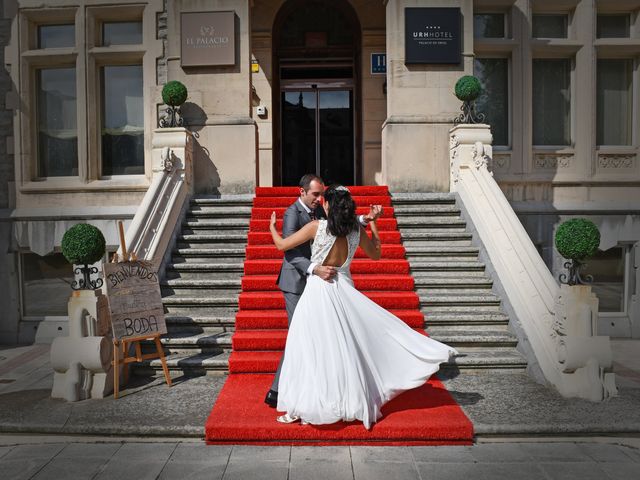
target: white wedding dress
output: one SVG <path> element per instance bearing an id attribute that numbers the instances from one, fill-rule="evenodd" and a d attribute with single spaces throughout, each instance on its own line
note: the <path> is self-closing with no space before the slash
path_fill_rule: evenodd
<path id="1" fill-rule="evenodd" d="M 357 230 L 347 236 L 348 258 L 330 283 L 316 276 L 310 276 L 293 315 L 286 343 L 286 352 L 279 381 L 277 409 L 299 417 L 305 422 L 313 424 L 329 424 L 339 421 L 361 420 L 368 430 L 381 416 L 381 407 L 400 393 L 423 385 L 456 350 L 415 331 L 398 318 L 366 297 L 354 288 L 349 267 L 359 243 L 361 233 Z M 312 262 L 322 264 L 337 239 L 327 231 L 327 220 L 320 220 L 312 248 Z"/>

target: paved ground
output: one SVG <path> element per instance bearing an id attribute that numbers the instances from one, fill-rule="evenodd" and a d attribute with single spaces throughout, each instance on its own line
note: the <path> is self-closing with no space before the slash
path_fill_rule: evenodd
<path id="1" fill-rule="evenodd" d="M 130 478 L 285 479 L 459 479 L 469 475 L 476 479 L 613 479 L 640 478 L 640 341 L 617 340 L 613 344 L 619 396 L 602 403 L 563 399 L 550 390 L 534 383 L 523 374 L 474 374 L 466 372 L 444 379 L 445 384 L 473 422 L 477 435 L 476 444 L 470 447 L 279 447 L 205 446 L 202 441 L 204 422 L 224 382 L 224 377 L 176 378 L 173 388 L 168 388 L 161 379 L 136 378 L 124 391 L 121 399 L 90 400 L 72 403 L 50 398 L 52 380 L 48 345 L 0 348 L 0 479 L 112 479 Z"/>
<path id="2" fill-rule="evenodd" d="M 569 479 L 596 480 L 640 478 L 640 452 L 637 448 L 609 443 L 488 443 L 465 447 L 289 447 L 207 446 L 200 443 L 179 442 L 118 442 L 96 443 L 50 439 L 4 437 L 0 441 L 0 471 L 5 479 L 67 480 L 84 479 L 221 479 L 302 480 L 327 479 L 397 480 L 460 479 L 467 477 L 477 479 L 541 479 L 552 480 Z"/>
<path id="3" fill-rule="evenodd" d="M 161 378 L 135 378 L 124 391 L 120 399 L 89 400 L 72 403 L 50 397 L 52 378 L 48 345 L 35 345 L 26 347 L 0 348 L 0 433 L 44 433 L 175 436 L 202 438 L 205 421 L 226 377 L 174 378 L 174 387 L 168 388 Z M 463 372 L 444 379 L 445 385 L 473 422 L 476 435 L 579 435 L 609 434 L 640 435 L 640 341 L 616 340 L 613 345 L 619 395 L 602 403 L 594 403 L 584 400 L 562 398 L 550 389 L 532 382 L 526 374 L 495 374 Z"/>

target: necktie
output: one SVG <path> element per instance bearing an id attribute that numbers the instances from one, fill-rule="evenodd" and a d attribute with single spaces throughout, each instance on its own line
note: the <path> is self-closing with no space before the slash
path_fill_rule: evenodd
<path id="1" fill-rule="evenodd" d="M 314 210 L 310 210 L 309 215 L 309 216 L 312 222 L 313 221 L 317 219 L 317 218 Z"/>

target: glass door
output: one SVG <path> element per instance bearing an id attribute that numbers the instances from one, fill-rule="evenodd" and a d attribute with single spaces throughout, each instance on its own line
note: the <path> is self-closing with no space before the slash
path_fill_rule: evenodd
<path id="1" fill-rule="evenodd" d="M 354 107 L 353 88 L 349 86 L 313 83 L 284 85 L 281 94 L 282 118 L 282 157 L 281 161 L 283 185 L 297 185 L 300 178 L 307 173 L 314 173 L 322 177 L 327 185 L 332 183 L 355 184 L 355 162 Z"/>

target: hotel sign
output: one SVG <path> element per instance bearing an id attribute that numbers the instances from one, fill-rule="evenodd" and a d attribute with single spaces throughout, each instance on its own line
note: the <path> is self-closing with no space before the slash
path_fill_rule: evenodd
<path id="1" fill-rule="evenodd" d="M 235 65 L 235 13 L 231 12 L 181 12 L 181 65 L 185 67 L 218 66 L 226 66 Z"/>
<path id="2" fill-rule="evenodd" d="M 460 8 L 405 8 L 405 64 L 459 64 L 461 60 L 461 17 Z"/>

